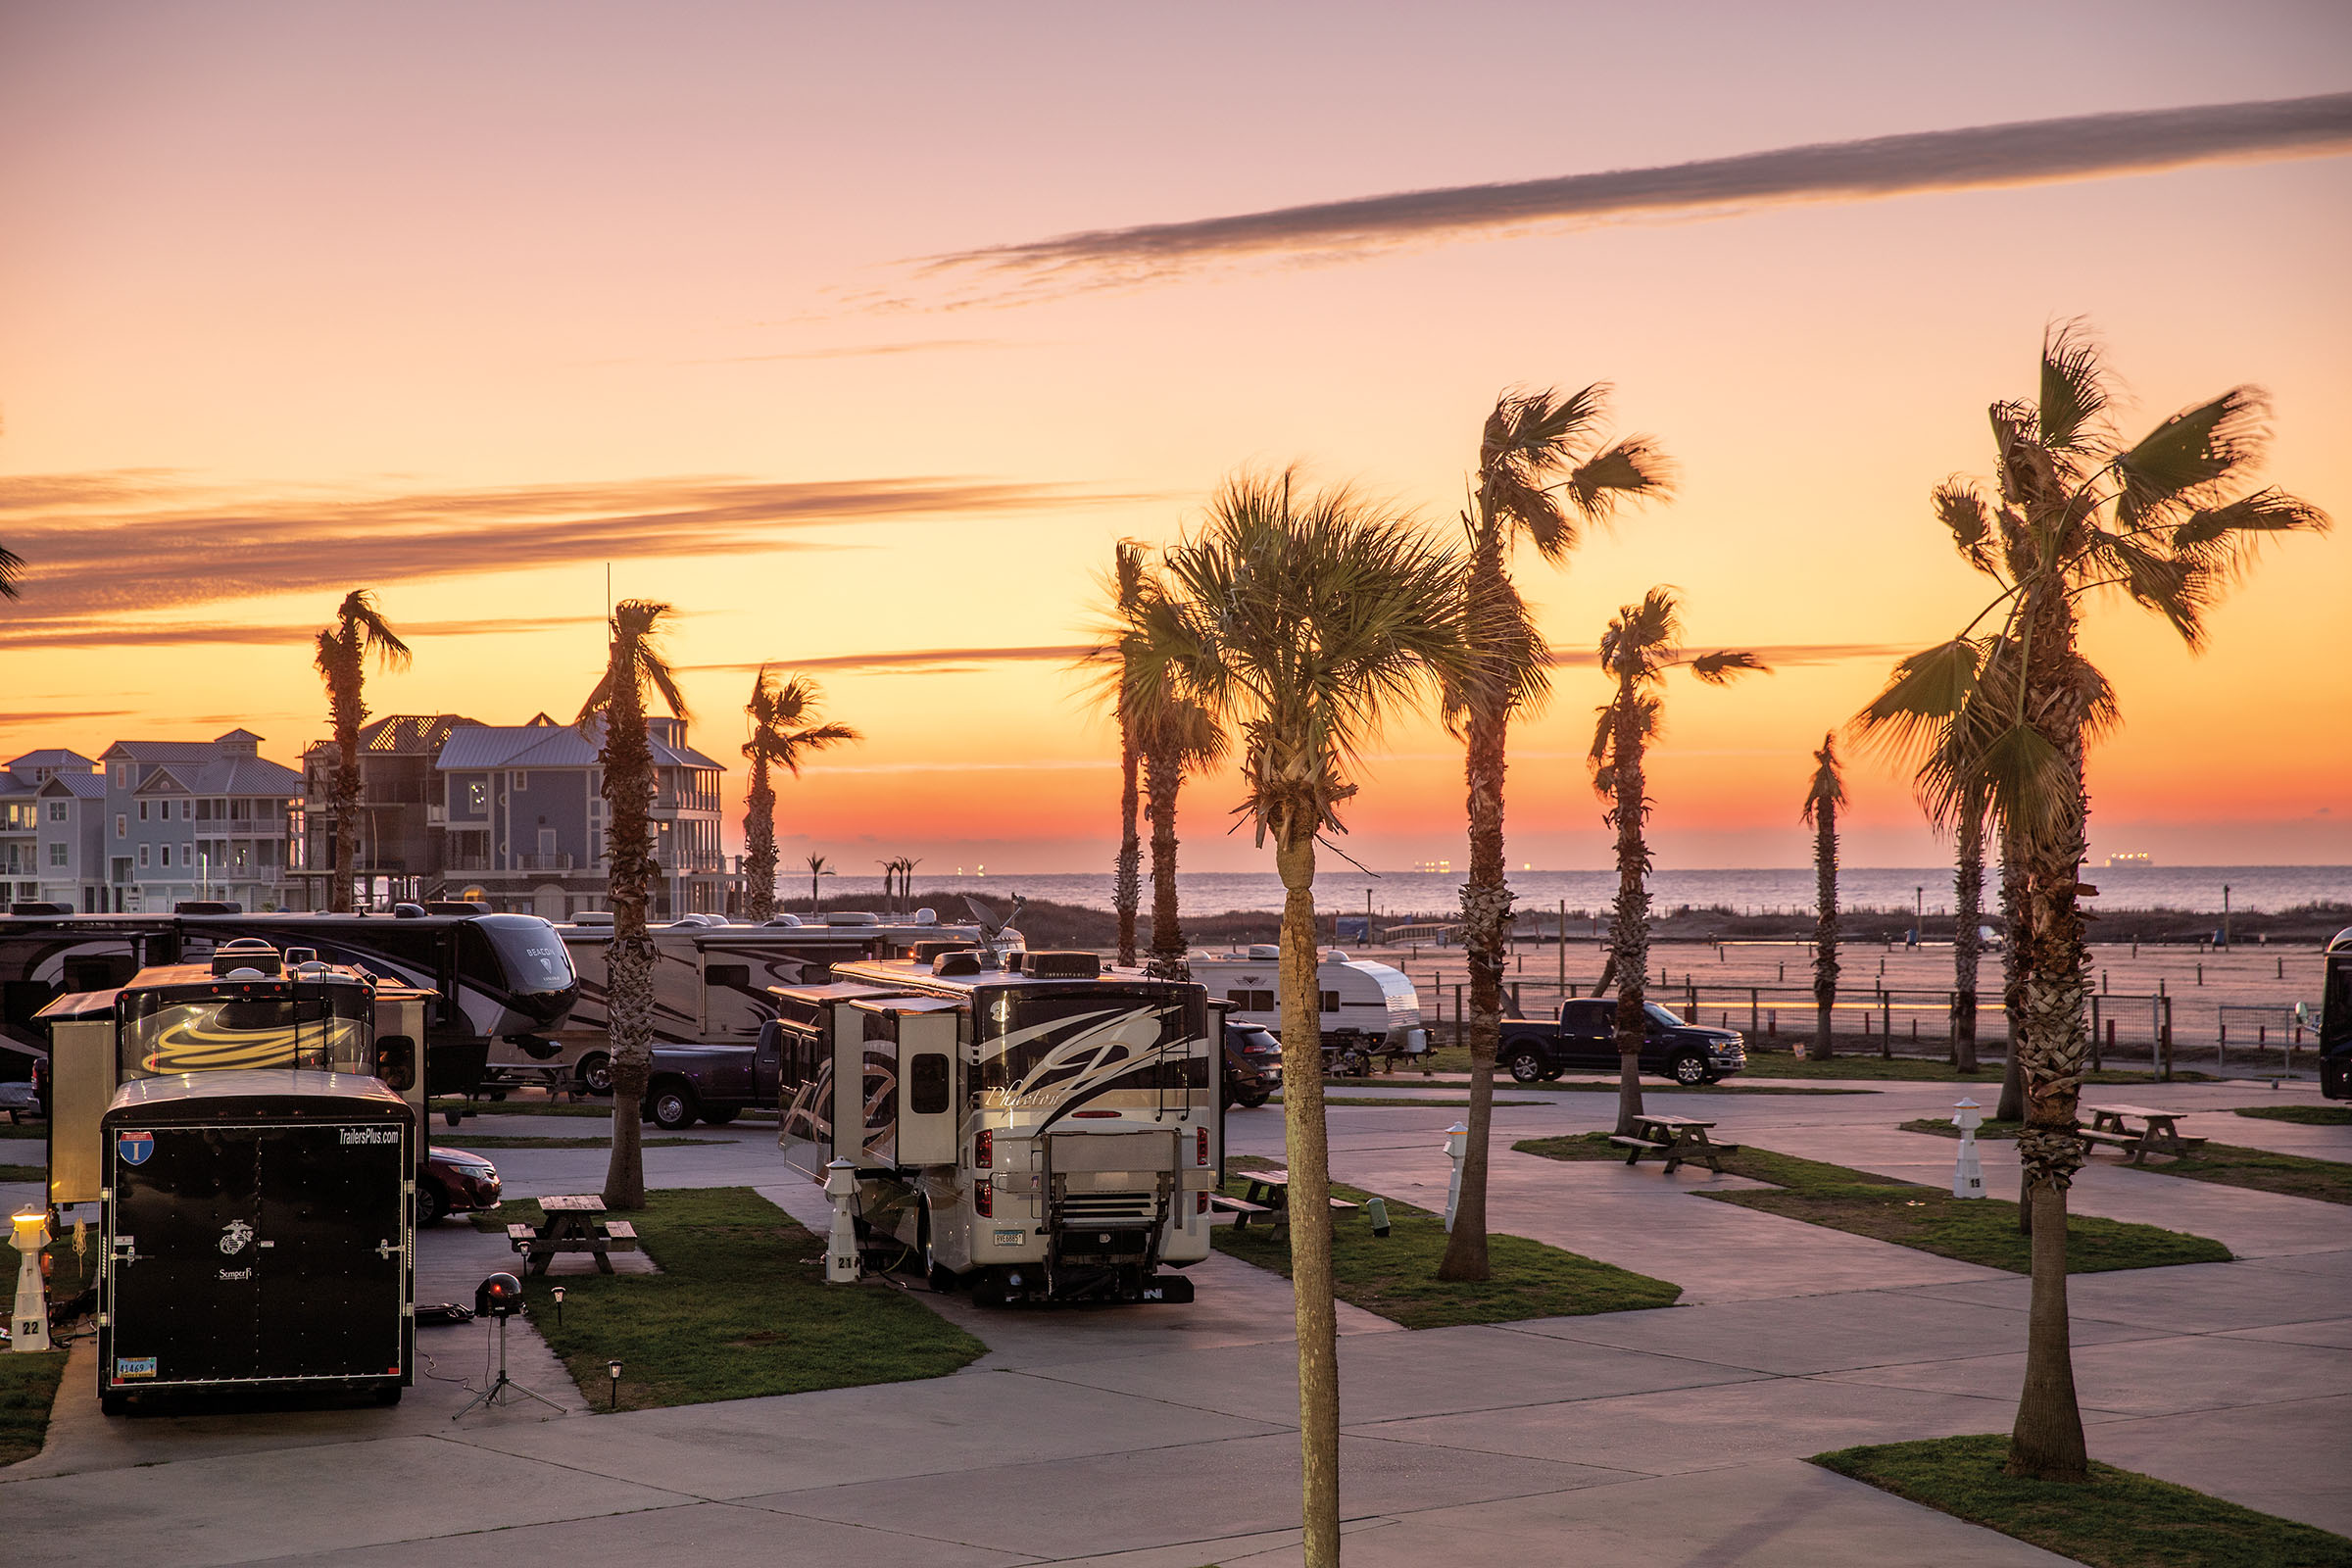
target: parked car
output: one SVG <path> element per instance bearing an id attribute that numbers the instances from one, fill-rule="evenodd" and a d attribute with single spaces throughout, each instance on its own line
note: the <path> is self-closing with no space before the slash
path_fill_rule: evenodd
<path id="1" fill-rule="evenodd" d="M 1562 1004 L 1557 1021 L 1503 1019 L 1496 1058 L 1520 1084 L 1557 1078 L 1568 1067 L 1611 1069 L 1620 1063 L 1615 1027 L 1615 999 L 1573 999 Z M 1663 1005 L 1646 1004 L 1647 1030 L 1639 1062 L 1642 1072 L 1671 1077 L 1686 1086 L 1716 1082 L 1745 1067 L 1743 1038 L 1737 1032 L 1689 1024 Z"/>
<path id="2" fill-rule="evenodd" d="M 1224 1103 L 1251 1108 L 1261 1106 L 1282 1083 L 1281 1045 L 1272 1033 L 1260 1025 L 1227 1022 L 1224 1033 Z"/>
<path id="3" fill-rule="evenodd" d="M 448 1214 L 497 1208 L 501 1200 L 501 1180 L 493 1162 L 477 1153 L 435 1146 L 429 1149 L 426 1164 L 416 1184 L 416 1224 L 432 1225 Z"/>

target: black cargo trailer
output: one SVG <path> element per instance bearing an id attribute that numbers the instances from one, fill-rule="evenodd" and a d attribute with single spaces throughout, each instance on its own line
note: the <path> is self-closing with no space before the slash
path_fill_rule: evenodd
<path id="1" fill-rule="evenodd" d="M 137 1396 L 170 1393 L 314 1389 L 367 1391 L 391 1403 L 414 1378 L 413 1181 L 417 1128 L 411 1105 L 373 1077 L 324 1071 L 258 1067 L 139 1079 L 121 1085 L 102 1118 L 104 1189 L 98 1357 L 101 1403 L 112 1413 Z"/>

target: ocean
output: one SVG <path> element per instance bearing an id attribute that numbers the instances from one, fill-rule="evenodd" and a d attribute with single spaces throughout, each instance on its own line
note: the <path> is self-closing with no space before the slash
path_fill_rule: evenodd
<path id="1" fill-rule="evenodd" d="M 2108 868 L 2093 865 L 2082 874 L 2100 892 L 2092 906 L 2113 911 L 2161 908 L 2219 913 L 2226 894 L 2234 910 L 2273 912 L 2322 902 L 2352 904 L 2352 866 L 2151 866 Z M 1814 908 L 1815 873 L 1805 867 L 1656 871 L 1649 882 L 1657 908 L 1723 906 L 1741 913 L 1809 912 Z M 1368 892 L 1374 912 L 1389 917 L 1417 914 L 1450 917 L 1466 872 L 1385 872 L 1374 877 L 1342 865 L 1319 871 L 1314 892 L 1320 912 L 1362 910 Z M 1108 909 L 1112 899 L 1111 876 L 1105 873 L 1009 873 L 960 877 L 917 877 L 918 898 L 936 904 L 943 889 L 981 896 L 1001 907 L 1012 896 Z M 1856 911 L 1948 911 L 1953 902 L 1953 868 L 1947 865 L 1916 868 L 1849 867 L 1839 873 L 1840 906 Z M 1271 873 L 1179 872 L 1180 912 L 1193 919 L 1230 911 L 1278 911 L 1284 899 L 1280 881 Z M 1604 910 L 1615 894 L 1614 871 L 1515 871 L 1508 877 L 1520 909 Z M 841 876 L 824 881 L 823 902 L 838 908 L 857 898 L 880 906 L 879 877 Z M 788 868 L 780 880 L 787 897 L 798 891 Z M 1993 903 L 1995 871 L 1988 867 L 1986 904 Z"/>

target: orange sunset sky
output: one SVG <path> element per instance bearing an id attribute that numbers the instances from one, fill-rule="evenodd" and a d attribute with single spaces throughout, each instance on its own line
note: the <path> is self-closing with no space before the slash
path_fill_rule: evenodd
<path id="1" fill-rule="evenodd" d="M 30 563 L 22 601 L 0 607 L 0 745 L 19 751 L 256 729 L 283 761 L 325 729 L 308 639 L 349 586 L 370 586 L 417 651 L 413 670 L 369 680 L 373 710 L 569 719 L 602 665 L 605 589 L 671 601 L 697 743 L 733 762 L 754 666 L 807 669 L 866 740 L 782 787 L 782 851 L 1045 871 L 1106 866 L 1115 837 L 1115 735 L 1059 651 L 1087 639 L 1113 539 L 1173 540 L 1237 466 L 1298 463 L 1452 527 L 1482 416 L 1500 387 L 1612 381 L 1620 429 L 1652 433 L 1681 465 L 1680 495 L 1594 536 L 1561 572 L 1526 555 L 1520 580 L 1555 646 L 1589 652 L 1613 608 L 1660 581 L 1682 588 L 1694 644 L 1764 648 L 1778 672 L 1723 690 L 1674 685 L 1653 781 L 1661 866 L 1802 864 L 1808 752 L 1880 687 L 1893 654 L 1949 636 L 1983 602 L 1925 505 L 1935 481 L 1988 467 L 1987 402 L 2028 395 L 2044 323 L 2085 318 L 2132 393 L 2128 431 L 2241 381 L 2273 397 L 2270 479 L 2352 520 L 2352 133 L 2253 150 L 2216 142 L 2146 167 L 2136 127 L 2064 178 L 2010 164 L 1943 178 L 1933 137 L 1883 147 L 1871 191 L 1763 181 L 1743 163 L 1693 202 L 1599 200 L 1566 217 L 1465 196 L 1456 215 L 1343 233 L 1287 219 L 1249 238 L 1006 246 L 1411 191 L 1537 180 L 2021 122 L 2339 95 L 2352 88 L 2352 10 L 2336 3 L 1872 5 L 975 5 L 567 4 L 15 4 L 0 11 L 0 540 Z M 2086 644 L 2120 690 L 2128 727 L 2094 755 L 2092 855 L 2146 849 L 2168 863 L 2352 862 L 2352 537 L 2279 545 L 2219 612 L 2201 658 L 2126 602 L 2095 610 Z M 1514 731 L 1509 858 L 1545 868 L 1602 865 L 1607 844 L 1582 760 L 1601 681 L 1565 663 L 1549 710 Z M 1419 719 L 1375 748 L 1346 848 L 1374 866 L 1463 855 L 1459 752 Z M 1868 759 L 1852 767 L 1849 860 L 1901 866 L 1940 859 L 1900 780 Z M 1266 858 L 1222 829 L 1236 790 L 1213 776 L 1189 793 L 1188 867 L 1255 870 Z"/>

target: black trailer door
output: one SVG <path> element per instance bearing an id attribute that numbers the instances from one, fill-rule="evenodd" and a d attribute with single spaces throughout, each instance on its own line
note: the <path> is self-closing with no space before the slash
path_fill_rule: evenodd
<path id="1" fill-rule="evenodd" d="M 112 1348 L 119 1376 L 129 1386 L 250 1379 L 256 1375 L 263 1331 L 259 1310 L 257 1145 L 252 1129 L 165 1127 L 117 1131 L 113 1150 L 116 1253 L 112 1261 Z"/>
<path id="2" fill-rule="evenodd" d="M 402 1370 L 402 1308 L 405 1292 L 404 1138 L 398 1125 L 294 1124 L 268 1128 L 259 1138 L 259 1234 L 268 1245 L 259 1252 L 259 1315 L 264 1325 L 257 1375 L 267 1378 L 398 1375 Z"/>

